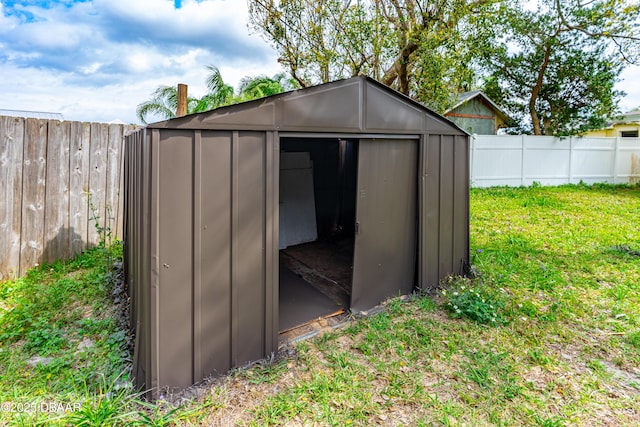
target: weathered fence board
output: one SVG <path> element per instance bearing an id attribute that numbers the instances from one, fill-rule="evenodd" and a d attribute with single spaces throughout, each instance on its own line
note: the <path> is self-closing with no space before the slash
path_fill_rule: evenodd
<path id="1" fill-rule="evenodd" d="M 46 171 L 47 137 L 47 121 L 28 118 L 26 122 L 25 129 L 24 152 L 22 211 L 20 272 L 24 271 L 42 260 L 44 240 L 44 214 Z"/>
<path id="2" fill-rule="evenodd" d="M 22 175 L 24 128 L 24 120 L 8 117 L 0 117 L 0 180 L 2 187 L 2 191 L 0 195 L 0 279 L 9 277 L 19 270 L 21 242 L 22 194 Z"/>
<path id="3" fill-rule="evenodd" d="M 89 177 L 89 194 L 90 204 L 88 238 L 88 242 L 100 242 L 100 237 L 99 228 L 104 228 L 107 224 L 105 220 L 106 192 L 108 141 L 108 124 L 92 123 L 91 128 L 90 172 Z"/>
<path id="4" fill-rule="evenodd" d="M 110 227 L 114 238 L 122 238 L 122 150 L 125 135 L 138 127 L 127 125 L 72 122 L 4 117 L 0 117 L 0 182 L 2 189 L 0 196 L 0 280 L 22 275 L 29 268 L 39 263 L 68 258 L 100 242 L 100 236 L 91 217 L 96 217 L 100 227 Z M 90 199 L 96 209 L 92 212 L 89 205 Z M 112 215 L 109 222 L 106 214 Z M 106 206 L 111 207 L 108 214 Z"/>
<path id="5" fill-rule="evenodd" d="M 70 127 L 70 163 L 69 206 L 69 227 L 71 235 L 71 253 L 74 255 L 84 250 L 88 239 L 89 217 L 89 206 L 88 201 L 90 165 L 89 161 L 90 147 L 90 123 L 71 122 Z"/>
<path id="6" fill-rule="evenodd" d="M 119 206 L 121 163 L 123 130 L 121 126 L 114 125 L 110 125 L 108 129 L 108 152 L 106 170 L 106 196 L 105 219 L 113 230 L 114 235 L 122 231 L 115 219 L 120 217 Z"/>
<path id="7" fill-rule="evenodd" d="M 61 258 L 65 259 L 70 257 L 69 210 L 69 122 L 51 121 L 48 124 L 46 163 L 46 172 L 45 201 L 43 262 L 53 262 Z"/>

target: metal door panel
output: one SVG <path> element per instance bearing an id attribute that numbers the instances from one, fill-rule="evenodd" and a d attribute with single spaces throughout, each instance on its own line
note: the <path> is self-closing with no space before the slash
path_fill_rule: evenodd
<path id="1" fill-rule="evenodd" d="M 417 141 L 384 139 L 368 140 L 364 139 L 359 142 L 358 183 L 356 214 L 356 236 L 355 241 L 351 309 L 356 312 L 369 309 L 391 296 L 410 293 L 414 285 L 416 234 L 416 215 L 418 146 Z"/>

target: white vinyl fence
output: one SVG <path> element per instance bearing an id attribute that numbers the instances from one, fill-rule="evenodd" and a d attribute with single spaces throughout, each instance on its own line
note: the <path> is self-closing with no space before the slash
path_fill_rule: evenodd
<path id="1" fill-rule="evenodd" d="M 471 142 L 471 186 L 476 187 L 505 186 L 529 186 L 535 182 L 549 186 L 583 182 L 588 184 L 599 183 L 634 184 L 640 182 L 640 138 L 569 137 L 564 138 L 524 135 L 473 135 Z"/>

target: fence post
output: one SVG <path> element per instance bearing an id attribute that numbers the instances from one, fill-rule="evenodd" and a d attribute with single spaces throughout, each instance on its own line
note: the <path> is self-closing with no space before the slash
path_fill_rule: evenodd
<path id="1" fill-rule="evenodd" d="M 522 135 L 521 138 L 521 186 L 524 186 L 525 180 L 525 160 L 526 162 L 525 155 L 525 135 Z"/>
<path id="2" fill-rule="evenodd" d="M 573 158 L 574 152 L 573 154 L 574 142 L 574 137 L 570 135 L 569 140 L 569 166 L 568 164 L 569 170 L 569 174 L 568 184 L 571 184 L 573 179 Z"/>
<path id="3" fill-rule="evenodd" d="M 176 117 L 181 117 L 186 115 L 187 113 L 188 89 L 188 85 L 179 83 L 177 91 L 178 93 L 178 103 L 177 108 Z"/>
<path id="4" fill-rule="evenodd" d="M 620 147 L 620 137 L 618 134 L 615 139 L 615 144 L 613 156 L 612 174 L 613 180 L 613 184 L 617 184 L 617 162 L 618 154 Z"/>
<path id="5" fill-rule="evenodd" d="M 476 136 L 477 135 L 473 134 L 470 139 L 471 146 L 470 161 L 470 186 L 474 181 L 475 174 L 475 169 L 474 164 L 476 156 L 475 154 L 476 148 Z"/>

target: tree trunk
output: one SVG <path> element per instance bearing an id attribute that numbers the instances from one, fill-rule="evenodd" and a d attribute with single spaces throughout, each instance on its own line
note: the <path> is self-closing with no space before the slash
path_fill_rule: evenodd
<path id="1" fill-rule="evenodd" d="M 398 79 L 399 80 L 398 87 L 398 91 L 408 96 L 409 90 L 408 68 L 409 58 L 418 48 L 418 44 L 410 40 L 402 49 L 399 56 L 392 66 L 386 71 L 382 79 L 382 81 L 385 85 L 390 86 Z"/>
<path id="2" fill-rule="evenodd" d="M 548 43 L 545 47 L 544 58 L 539 70 L 537 80 L 530 97 L 529 104 L 529 108 L 533 129 L 534 135 L 542 135 L 542 129 L 539 116 L 538 115 L 535 106 L 543 85 L 545 72 L 548 67 L 552 48 Z"/>

